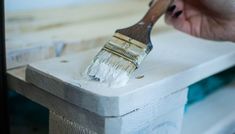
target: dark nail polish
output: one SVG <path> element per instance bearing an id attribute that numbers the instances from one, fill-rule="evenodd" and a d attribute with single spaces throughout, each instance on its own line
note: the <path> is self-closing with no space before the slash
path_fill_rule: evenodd
<path id="1" fill-rule="evenodd" d="M 153 0 L 151 0 L 149 4 L 149 7 L 151 7 L 153 3 Z"/>
<path id="2" fill-rule="evenodd" d="M 174 6 L 170 6 L 167 10 L 167 12 L 172 12 L 176 9 L 176 5 L 172 5 Z"/>
<path id="3" fill-rule="evenodd" d="M 178 18 L 183 12 L 182 9 L 181 11 L 177 11 L 173 16 L 174 18 Z"/>

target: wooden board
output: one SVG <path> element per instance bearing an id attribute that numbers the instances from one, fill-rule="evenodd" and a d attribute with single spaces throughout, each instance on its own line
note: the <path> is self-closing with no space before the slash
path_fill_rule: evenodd
<path id="1" fill-rule="evenodd" d="M 118 89 L 112 89 L 106 86 L 96 82 L 84 81 L 82 75 L 86 67 L 90 62 L 98 50 L 92 50 L 76 55 L 49 60 L 28 65 L 26 73 L 26 80 L 43 89 L 69 102 L 96 113 L 102 116 L 120 116 L 130 112 L 146 105 L 153 101 L 161 98 L 188 86 L 202 79 L 235 65 L 235 46 L 233 43 L 225 42 L 213 42 L 194 38 L 179 32 L 173 31 L 175 32 L 163 33 L 157 36 L 153 36 L 154 49 L 143 63 L 139 69 L 134 75 L 126 86 Z M 144 79 L 136 79 L 135 76 L 141 76 L 144 75 Z"/>
<path id="2" fill-rule="evenodd" d="M 128 131 L 126 131 L 126 127 L 133 126 L 137 123 L 129 121 L 131 122 L 128 124 L 123 123 L 118 121 L 117 119 L 113 121 L 107 121 L 102 127 L 103 129 L 103 126 L 105 130 L 101 132 L 93 131 L 89 129 L 90 126 L 87 128 L 76 122 L 69 120 L 64 117 L 54 113 L 55 112 L 50 112 L 50 122 L 49 120 L 50 125 L 49 132 L 52 134 L 56 133 L 57 134 L 81 134 L 79 133 L 86 134 L 181 134 L 181 126 L 183 118 L 184 108 L 185 107 L 181 107 L 181 108 L 176 109 L 165 114 L 157 118 L 150 121 L 145 121 L 145 123 L 138 124 L 136 128 Z M 117 126 L 112 126 L 115 124 Z M 140 117 L 135 117 L 138 118 L 142 118 Z"/>
<path id="3" fill-rule="evenodd" d="M 184 119 L 182 134 L 231 134 L 235 133 L 235 115 L 234 117 L 235 109 L 235 82 L 233 82 L 233 83 L 221 89 L 213 94 L 209 96 L 204 100 L 193 105 L 189 107 L 185 114 Z"/>
<path id="4" fill-rule="evenodd" d="M 114 128 L 116 133 L 137 132 L 141 131 L 141 134 L 145 132 L 148 134 L 153 131 L 162 134 L 161 132 L 170 132 L 174 131 L 175 133 L 180 131 L 183 114 L 183 107 L 186 102 L 187 98 L 187 90 L 181 90 L 177 92 L 171 94 L 159 100 L 152 101 L 152 103 L 138 109 L 134 111 L 123 116 L 116 117 L 114 116 L 109 117 L 101 116 L 83 109 L 53 95 L 31 84 L 24 81 L 24 68 L 8 71 L 8 76 L 9 88 L 14 89 L 19 93 L 28 98 L 44 106 L 51 111 L 55 111 L 59 116 L 64 118 L 66 122 L 61 122 L 63 124 L 69 121 L 89 129 L 98 133 L 103 134 L 104 132 L 114 134 Z M 58 125 L 59 122 L 62 121 L 61 118 L 58 120 L 53 120 L 57 118 L 53 118 L 52 122 L 56 124 L 51 126 L 54 130 L 53 126 Z M 63 129 L 63 131 L 71 131 L 69 130 Z"/>

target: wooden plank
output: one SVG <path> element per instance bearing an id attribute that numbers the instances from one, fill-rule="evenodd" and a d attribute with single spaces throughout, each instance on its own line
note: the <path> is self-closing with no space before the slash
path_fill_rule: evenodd
<path id="1" fill-rule="evenodd" d="M 184 106 L 187 101 L 187 95 L 188 91 L 187 89 L 183 89 L 181 90 L 163 98 L 154 100 L 149 104 L 142 107 L 120 117 L 110 118 L 107 119 L 105 123 L 105 133 L 110 134 L 151 134 L 162 134 L 161 132 L 167 131 L 168 133 L 175 132 L 175 134 L 180 134 L 182 122 L 183 120 Z"/>
<path id="2" fill-rule="evenodd" d="M 50 110 L 49 119 L 49 134 L 98 134 L 98 133 L 91 130 L 79 124 L 78 123 L 71 120 L 69 120 L 63 116 L 60 115 L 55 112 L 51 111 Z"/>
<path id="3" fill-rule="evenodd" d="M 190 106 L 185 115 L 184 120 L 182 133 L 185 134 L 231 134 L 235 133 L 235 118 L 234 114 L 235 110 L 235 82 L 233 82 L 233 83 L 223 88 L 211 95 L 206 98 L 206 99 L 191 106 Z"/>
<path id="4" fill-rule="evenodd" d="M 36 42 L 48 40 L 54 40 L 71 41 L 84 40 L 95 39 L 101 37 L 108 36 L 112 36 L 116 30 L 120 28 L 124 28 L 132 25 L 138 21 L 142 16 L 142 14 L 134 14 L 136 15 L 126 16 L 121 16 L 116 18 L 112 18 L 107 20 L 93 22 L 89 22 L 82 24 L 73 25 L 69 25 L 65 27 L 52 28 L 47 30 L 35 32 L 31 32 L 23 34 L 14 35 L 7 35 L 7 40 L 9 44 L 13 41 L 17 40 L 22 41 L 27 40 Z M 165 25 L 163 19 L 161 19 L 158 24 L 159 24 L 158 27 L 165 27 Z"/>
<path id="5" fill-rule="evenodd" d="M 27 65 L 27 64 L 38 61 L 44 60 L 55 57 L 59 57 L 59 56 L 72 54 L 87 50 L 92 49 L 103 46 L 107 41 L 110 37 L 101 37 L 97 39 L 88 40 L 84 41 L 75 41 L 71 42 L 57 41 L 52 41 L 32 42 L 27 42 L 29 41 L 22 42 L 18 42 L 14 45 L 9 45 L 7 49 L 7 69 L 11 69 Z"/>
<path id="6" fill-rule="evenodd" d="M 159 100 L 155 100 L 151 103 L 130 113 L 123 116 L 117 117 L 106 117 L 100 116 L 71 104 L 41 89 L 36 87 L 29 83 L 24 80 L 25 71 L 24 67 L 20 69 L 15 69 L 8 71 L 8 81 L 9 87 L 15 90 L 19 93 L 28 98 L 46 107 L 51 111 L 55 111 L 58 116 L 49 117 L 53 119 L 49 123 L 56 123 L 49 127 L 52 127 L 50 131 L 54 131 L 55 128 L 52 126 L 56 126 L 65 124 L 69 125 L 68 128 L 75 126 L 71 124 L 71 123 L 82 126 L 84 128 L 89 128 L 90 131 L 95 131 L 95 132 L 103 134 L 104 132 L 114 134 L 113 130 L 117 129 L 116 133 L 124 133 L 136 131 L 141 131 L 147 133 L 152 131 L 159 132 L 159 134 L 163 131 L 175 131 L 175 133 L 180 131 L 182 119 L 183 111 L 183 106 L 186 102 L 187 97 L 187 90 L 181 90 L 177 92 L 171 94 Z M 62 132 L 71 130 L 64 129 Z M 64 121 L 66 122 L 59 122 Z"/>
<path id="7" fill-rule="evenodd" d="M 198 39 L 176 31 L 158 35 L 153 37 L 153 43 L 156 44 L 154 49 L 147 58 L 139 69 L 134 75 L 126 86 L 118 89 L 112 89 L 100 83 L 84 80 L 82 74 L 98 50 L 92 50 L 72 56 L 63 57 L 37 63 L 31 64 L 27 67 L 26 76 L 27 81 L 71 103 L 98 114 L 102 116 L 120 116 L 139 108 L 149 103 L 153 100 L 160 98 L 178 90 L 188 86 L 198 81 L 235 65 L 235 46 L 233 43 L 225 42 L 215 42 Z M 144 79 L 137 79 L 134 77 L 144 75 Z"/>
<path id="8" fill-rule="evenodd" d="M 66 21 L 68 21 L 71 19 L 76 19 L 67 15 L 70 14 L 74 16 L 77 15 L 77 19 L 90 18 L 102 16 L 108 16 L 113 13 L 109 13 L 106 11 L 113 11 L 114 14 L 119 13 L 124 13 L 132 11 L 138 11 L 148 8 L 148 1 L 132 1 L 128 0 L 124 2 L 122 2 L 118 0 L 119 1 L 110 1 L 97 3 L 83 4 L 79 4 L 69 5 L 62 7 L 52 8 L 48 8 L 32 10 L 20 11 L 14 12 L 16 11 L 6 11 L 6 21 L 8 21 L 11 23 L 17 23 L 17 21 L 21 23 L 24 21 L 28 23 L 40 20 L 46 20 L 54 18 L 58 18 L 56 20 L 60 21 L 64 21 L 68 18 L 70 19 Z M 123 8 L 121 11 L 119 6 Z M 78 13 L 83 13 L 81 14 Z"/>
<path id="9" fill-rule="evenodd" d="M 176 134 L 180 134 L 181 132 L 181 125 L 183 118 L 184 108 L 178 108 L 163 115 L 152 121 L 148 121 L 148 124 L 141 124 L 138 128 L 134 129 L 131 131 L 123 131 L 124 128 L 131 124 L 121 126 L 118 130 L 115 126 L 110 127 L 109 121 L 104 127 L 109 127 L 105 132 L 96 132 L 89 129 L 76 122 L 69 120 L 65 117 L 55 113 L 56 112 L 50 112 L 50 124 L 49 128 L 50 130 L 50 134 L 78 134 L 129 134 L 169 134 L 173 133 Z M 132 122 L 133 126 L 136 122 Z"/>
<path id="10" fill-rule="evenodd" d="M 51 28 L 62 27 L 67 26 L 65 25 L 78 24 L 85 23 L 91 21 L 96 21 L 123 16 L 127 16 L 126 15 L 130 16 L 137 13 L 144 12 L 148 7 L 147 1 L 142 1 L 134 2 L 128 1 L 124 2 L 116 1 L 111 1 L 113 2 L 99 3 L 88 5 L 79 5 L 69 6 L 61 8 L 57 8 L 40 10 L 28 12 L 28 11 L 13 13 L 12 12 L 6 13 L 6 30 L 10 32 L 17 30 L 14 28 L 16 28 L 20 31 L 25 32 L 45 30 L 47 30 Z M 122 7 L 121 9 L 119 8 Z"/>
<path id="11" fill-rule="evenodd" d="M 47 59 L 58 56 L 57 55 L 57 50 L 63 47 L 63 44 L 58 44 L 54 43 L 54 44 L 50 42 L 43 42 L 39 43 L 35 43 L 33 47 L 29 47 L 17 48 L 17 47 L 15 48 L 7 49 L 7 57 L 6 55 L 7 61 L 7 68 L 9 69 L 21 66 L 23 66 L 29 63 L 46 59 Z M 48 44 L 47 46 L 43 47 L 42 48 L 41 44 Z"/>

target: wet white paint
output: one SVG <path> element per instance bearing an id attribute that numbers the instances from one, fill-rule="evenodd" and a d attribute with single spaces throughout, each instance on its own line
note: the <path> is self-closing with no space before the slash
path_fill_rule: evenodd
<path id="1" fill-rule="evenodd" d="M 122 87 L 126 85 L 132 73 L 135 71 L 136 67 L 130 62 L 124 59 L 106 51 L 102 50 L 103 51 L 100 51 L 93 61 L 88 67 L 85 74 L 89 76 L 87 78 L 91 80 L 94 80 L 107 84 L 109 87 L 116 88 Z"/>

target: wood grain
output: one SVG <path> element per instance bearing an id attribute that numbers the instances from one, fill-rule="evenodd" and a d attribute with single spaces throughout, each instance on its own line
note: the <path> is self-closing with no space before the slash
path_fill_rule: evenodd
<path id="1" fill-rule="evenodd" d="M 50 111 L 49 118 L 49 134 L 98 134 L 98 133 L 93 131 L 88 128 L 84 127 L 76 122 L 75 122 L 71 120 L 66 119 L 65 117 L 58 114 L 56 112 Z"/>

